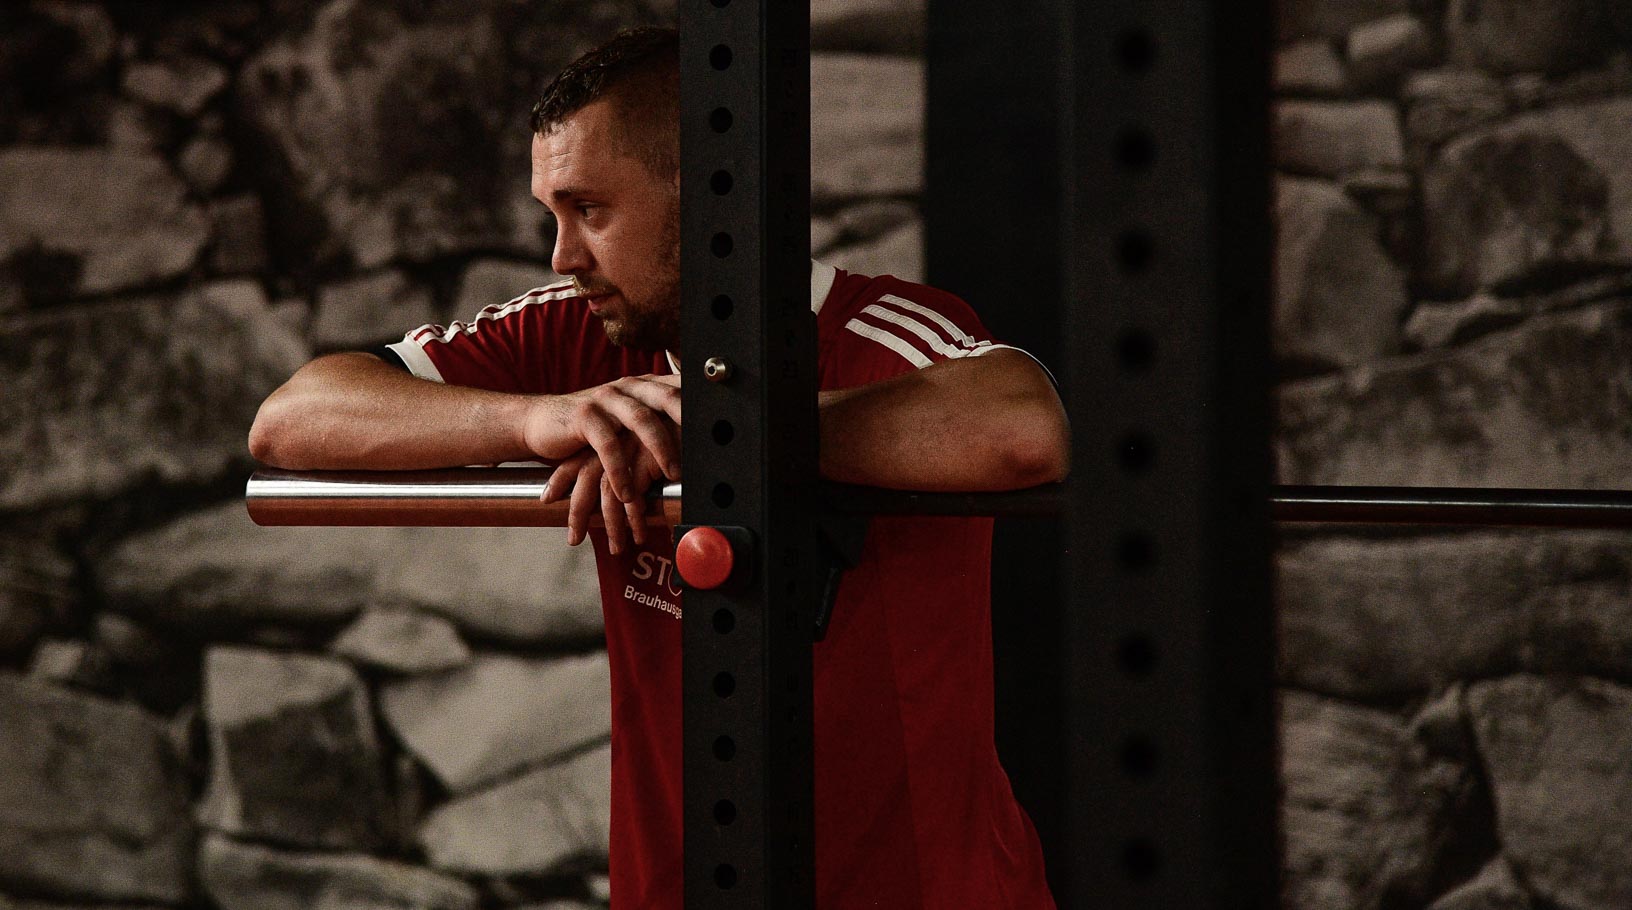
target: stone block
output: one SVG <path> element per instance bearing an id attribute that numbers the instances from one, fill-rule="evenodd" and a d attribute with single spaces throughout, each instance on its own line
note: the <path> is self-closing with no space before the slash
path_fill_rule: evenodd
<path id="1" fill-rule="evenodd" d="M 1325 101 L 1287 100 L 1274 104 L 1275 160 L 1279 168 L 1299 175 L 1338 178 L 1349 172 L 1370 168 L 1401 169 L 1405 164 L 1403 141 L 1396 109 L 1391 103 L 1380 101 L 1334 102 Z"/>
<path id="2" fill-rule="evenodd" d="M 1464 301 L 1444 302 L 1424 302 L 1414 309 L 1404 328 L 1404 335 L 1410 346 L 1418 350 L 1444 347 L 1517 324 L 1532 311 L 1520 300 L 1496 297 L 1487 293 L 1477 295 Z"/>
<path id="3" fill-rule="evenodd" d="M 1294 42 L 1277 49 L 1274 61 L 1273 78 L 1274 91 L 1281 96 L 1337 97 L 1346 94 L 1349 88 L 1348 76 L 1343 63 L 1331 41 L 1318 39 Z"/>
<path id="4" fill-rule="evenodd" d="M 419 830 L 419 841 L 432 867 L 446 871 L 489 876 L 560 873 L 586 866 L 604 869 L 609 855 L 611 748 L 604 744 L 559 763 L 545 766 L 492 788 L 451 801 L 431 813 Z"/>
<path id="5" fill-rule="evenodd" d="M 27 673 L 28 678 L 35 681 L 114 697 L 119 693 L 113 679 L 111 659 L 105 651 L 88 642 L 70 639 L 47 638 L 39 642 L 30 660 Z"/>
<path id="6" fill-rule="evenodd" d="M 390 270 L 326 286 L 320 291 L 310 333 L 312 344 L 317 350 L 358 349 L 400 340 L 406 331 L 438 321 L 429 288 L 416 284 L 400 271 Z"/>
<path id="7" fill-rule="evenodd" d="M 1518 676 L 1474 684 L 1468 692 L 1471 717 L 1486 772 L 1495 797 L 1497 832 L 1504 856 L 1544 906 L 1578 908 L 1632 906 L 1632 867 L 1605 858 L 1632 856 L 1632 689 L 1603 680 L 1562 677 Z"/>
<path id="8" fill-rule="evenodd" d="M 833 266 L 864 275 L 891 275 L 908 281 L 923 282 L 923 231 L 921 222 L 916 219 L 893 229 L 874 240 L 839 246 L 823 254 L 823 261 Z"/>
<path id="9" fill-rule="evenodd" d="M 70 501 L 113 497 L 145 484 L 207 484 L 250 464 L 245 443 L 248 427 L 262 400 L 308 358 L 306 347 L 271 318 L 257 284 L 224 281 L 171 297 L 137 299 L 15 318 L 0 327 L 0 385 L 9 393 L 0 398 L 0 448 L 12 454 L 0 471 L 0 509 L 27 510 Z"/>
<path id="10" fill-rule="evenodd" d="M 30 533 L 30 529 L 13 529 L 13 533 L 0 535 L 0 659 L 14 658 L 30 652 L 48 623 L 62 623 L 79 599 L 73 562 L 51 542 L 50 534 Z"/>
<path id="11" fill-rule="evenodd" d="M 207 209 L 212 228 L 212 241 L 208 257 L 209 268 L 212 273 L 223 276 L 260 274 L 268 270 L 269 262 L 262 205 L 258 197 L 247 194 L 212 201 Z"/>
<path id="12" fill-rule="evenodd" d="M 1518 327 L 1455 349 L 1382 361 L 1339 375 L 1288 383 L 1279 390 L 1278 474 L 1283 483 L 1431 486 L 1625 488 L 1632 480 L 1632 437 L 1626 422 L 1632 385 L 1632 307 L 1624 299 L 1538 317 Z"/>
<path id="13" fill-rule="evenodd" d="M 199 880 L 204 892 L 219 910 L 403 910 L 477 910 L 481 899 L 474 887 L 460 879 L 408 864 L 352 853 L 299 853 L 235 841 L 215 833 L 204 838 L 199 855 Z"/>
<path id="14" fill-rule="evenodd" d="M 810 7 L 810 33 L 812 50 L 816 52 L 849 52 L 883 54 L 919 55 L 923 52 L 926 26 L 926 0 L 812 0 Z"/>
<path id="15" fill-rule="evenodd" d="M 510 301 L 534 289 L 550 286 L 566 280 L 547 266 L 506 260 L 484 259 L 470 263 L 462 276 L 456 301 L 451 316 L 455 319 L 468 320 L 485 307 Z M 414 326 L 403 326 L 404 332 Z"/>
<path id="16" fill-rule="evenodd" d="M 438 675 L 416 677 L 383 685 L 380 696 L 385 721 L 409 750 L 419 757 L 452 792 L 464 793 L 517 770 L 554 758 L 610 735 L 610 667 L 604 651 L 584 655 L 540 660 L 481 653 L 469 667 Z"/>
<path id="17" fill-rule="evenodd" d="M 1411 0 L 1286 0 L 1276 6 L 1279 37 L 1282 42 L 1313 38 L 1342 39 L 1354 28 L 1368 22 L 1407 12 Z"/>
<path id="18" fill-rule="evenodd" d="M 456 668 L 468 664 L 473 656 L 453 624 L 441 616 L 413 609 L 381 607 L 367 610 L 331 643 L 330 648 L 335 654 L 360 664 L 396 673 L 421 674 Z"/>
<path id="19" fill-rule="evenodd" d="M 126 65 L 121 86 L 127 95 L 149 105 L 170 111 L 185 117 L 196 117 L 208 102 L 224 90 L 230 80 L 227 71 L 211 61 L 196 56 L 159 61 L 139 62 Z"/>
<path id="20" fill-rule="evenodd" d="M 237 836 L 306 848 L 378 850 L 390 844 L 392 812 L 367 694 L 361 680 L 347 664 L 328 658 L 219 646 L 205 654 L 203 715 L 210 742 L 210 786 L 199 815 L 206 826 Z"/>
<path id="21" fill-rule="evenodd" d="M 1385 254 L 1380 242 L 1382 228 L 1377 218 L 1358 207 L 1338 186 L 1322 181 L 1284 178 L 1277 185 L 1276 307 L 1273 320 L 1275 349 L 1280 359 L 1325 366 L 1359 364 L 1399 350 L 1398 325 L 1409 302 L 1404 271 Z"/>
<path id="22" fill-rule="evenodd" d="M 601 634 L 601 612 L 593 555 L 586 547 L 568 548 L 560 529 L 478 528 L 260 528 L 251 522 L 241 502 L 230 502 L 123 541 L 95 569 L 106 596 L 133 613 L 195 630 L 240 631 L 268 622 L 332 628 L 368 607 L 387 605 L 414 608 L 446 616 L 471 635 L 522 644 L 593 640 Z"/>
<path id="23" fill-rule="evenodd" d="M 918 195 L 923 189 L 923 144 L 924 64 L 915 58 L 814 53 L 811 63 L 812 105 L 812 205 L 820 208 L 856 198 Z"/>
<path id="24" fill-rule="evenodd" d="M 1281 697 L 1281 740 L 1284 795 L 1281 808 L 1286 844 L 1284 906 L 1298 908 L 1351 908 L 1373 910 L 1399 905 L 1422 905 L 1434 882 L 1438 862 L 1452 839 L 1455 819 L 1473 784 L 1467 768 L 1432 759 L 1411 739 L 1404 721 L 1393 714 L 1290 690 Z"/>
<path id="25" fill-rule="evenodd" d="M 1405 135 L 1415 161 L 1424 161 L 1435 147 L 1458 134 L 1499 119 L 1509 111 L 1509 104 L 1501 83 L 1487 75 L 1473 70 L 1443 69 L 1414 73 L 1403 83 L 1401 97 L 1405 107 Z"/>
<path id="26" fill-rule="evenodd" d="M 193 139 L 181 151 L 178 162 L 181 173 L 193 189 L 203 195 L 209 195 L 219 188 L 230 174 L 234 163 L 231 146 L 223 139 L 217 136 L 205 135 Z"/>
<path id="27" fill-rule="evenodd" d="M 870 200 L 843 208 L 834 215 L 835 222 L 842 235 L 848 239 L 857 240 L 875 240 L 903 225 L 922 221 L 916 206 L 907 201 L 887 200 Z"/>
<path id="28" fill-rule="evenodd" d="M 1468 296 L 1476 290 L 1518 283 L 1534 275 L 1632 260 L 1632 149 L 1624 140 L 1624 131 L 1632 122 L 1632 99 L 1622 98 L 1549 109 L 1521 115 L 1499 125 L 1471 132 L 1446 145 L 1423 176 L 1426 245 L 1423 277 L 1436 293 L 1448 297 Z"/>
<path id="29" fill-rule="evenodd" d="M 562 8 L 544 16 L 535 5 L 495 0 L 430 5 L 329 2 L 317 4 L 258 50 L 239 73 L 235 103 L 289 166 L 290 183 L 284 192 L 297 203 L 272 215 L 274 220 L 307 237 L 304 255 L 315 262 L 346 262 L 370 270 L 396 260 L 422 261 L 481 250 L 533 256 L 545 255 L 541 230 L 547 211 L 529 196 L 530 165 L 525 116 L 539 88 L 535 75 L 552 73 L 639 16 L 628 3 Z"/>
<path id="30" fill-rule="evenodd" d="M 1347 41 L 1348 71 L 1357 85 L 1380 90 L 1390 90 L 1410 71 L 1426 66 L 1433 62 L 1436 54 L 1434 37 L 1420 19 L 1411 14 L 1400 14 L 1360 25 L 1350 32 Z"/>
<path id="31" fill-rule="evenodd" d="M 1597 62 L 1612 36 L 1603 12 L 1614 4 L 1596 0 L 1554 0 L 1544 3 L 1533 0 L 1449 0 L 1444 23 L 1451 60 L 1460 64 L 1502 74 L 1525 72 L 1564 72 Z"/>
<path id="32" fill-rule="evenodd" d="M 1532 898 L 1515 877 L 1510 864 L 1502 857 L 1494 858 L 1473 878 L 1437 899 L 1427 910 L 1537 910 Z"/>
<path id="33" fill-rule="evenodd" d="M 69 259 L 62 290 L 65 295 L 106 293 L 160 282 L 180 275 L 192 265 L 207 240 L 208 224 L 202 212 L 186 199 L 184 185 L 158 156 L 126 150 L 47 147 L 0 150 L 0 185 L 8 188 L 0 197 L 0 262 L 21 255 L 55 254 Z"/>
<path id="34" fill-rule="evenodd" d="M 188 816 L 188 781 L 166 740 L 163 725 L 136 708 L 0 674 L 0 889 L 105 902 L 182 903 L 189 896 L 194 832 Z"/>
<path id="35" fill-rule="evenodd" d="M 1284 546 L 1278 556 L 1281 673 L 1287 684 L 1365 701 L 1412 698 L 1462 679 L 1478 679 L 1521 671 L 1587 673 L 1620 676 L 1632 674 L 1632 560 L 1625 531 L 1493 531 L 1386 538 L 1336 537 L 1302 541 Z"/>

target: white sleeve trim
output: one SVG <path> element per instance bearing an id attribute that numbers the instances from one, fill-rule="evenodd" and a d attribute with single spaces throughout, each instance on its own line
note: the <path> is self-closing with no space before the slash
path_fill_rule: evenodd
<path id="1" fill-rule="evenodd" d="M 930 308 L 893 294 L 884 294 L 879 302 L 891 304 L 933 320 L 947 332 L 949 337 L 967 347 L 974 347 L 976 342 L 942 314 Z"/>
<path id="2" fill-rule="evenodd" d="M 850 319 L 845 328 L 854 333 L 883 345 L 898 354 L 918 368 L 928 367 L 932 362 L 929 358 L 904 340 L 889 332 L 864 323 L 856 319 Z"/>
<path id="3" fill-rule="evenodd" d="M 1031 353 L 1021 348 L 1003 344 L 990 344 L 978 348 L 970 353 L 970 356 L 981 356 L 995 350 L 1004 349 L 1017 351 L 1029 358 L 1043 370 L 1056 390 L 1059 389 L 1059 382 L 1047 365 Z"/>
<path id="4" fill-rule="evenodd" d="M 819 314 L 836 280 L 837 269 L 833 266 L 812 260 L 811 285 L 811 309 L 814 314 Z"/>
<path id="5" fill-rule="evenodd" d="M 399 356 L 412 374 L 418 377 L 438 382 L 446 382 L 439 370 L 427 355 L 423 347 L 409 337 L 386 347 Z"/>
<path id="6" fill-rule="evenodd" d="M 970 350 L 952 347 L 940 336 L 918 321 L 875 304 L 864 308 L 861 312 L 901 327 L 919 338 L 938 354 L 948 358 L 960 358 L 971 354 Z"/>

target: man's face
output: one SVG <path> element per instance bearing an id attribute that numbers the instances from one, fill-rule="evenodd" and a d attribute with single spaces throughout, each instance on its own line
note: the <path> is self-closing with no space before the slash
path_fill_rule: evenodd
<path id="1" fill-rule="evenodd" d="M 532 194 L 553 211 L 559 227 L 551 265 L 560 274 L 573 277 L 613 343 L 641 349 L 679 350 L 679 180 L 657 178 L 617 140 L 622 127 L 613 101 L 601 98 L 571 115 L 545 136 L 534 135 L 532 149 Z"/>

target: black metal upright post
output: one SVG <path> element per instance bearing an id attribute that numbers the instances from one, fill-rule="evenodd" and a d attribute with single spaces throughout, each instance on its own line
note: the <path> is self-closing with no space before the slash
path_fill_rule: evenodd
<path id="1" fill-rule="evenodd" d="M 686 592 L 683 618 L 685 891 L 688 908 L 810 908 L 813 904 L 813 813 L 811 647 L 817 576 L 811 498 L 816 471 L 815 326 L 809 303 L 809 24 L 807 6 L 764 0 L 685 0 L 680 4 L 682 113 L 682 358 L 684 398 L 684 523 L 743 529 L 752 546 L 738 556 L 743 582 L 734 588 Z"/>
<path id="2" fill-rule="evenodd" d="M 1062 905 L 1128 908 L 1271 908 L 1278 905 L 1268 497 L 1268 320 L 1270 243 L 1267 133 L 1269 4 L 1234 0 L 1100 0 L 1067 5 L 1067 322 L 1074 355 L 1069 395 L 1074 437 L 1066 691 L 1071 893 Z"/>
<path id="3" fill-rule="evenodd" d="M 1034 354 L 1063 380 L 1069 375 L 1060 328 L 1062 307 L 1060 112 L 1060 6 L 1073 0 L 1031 0 L 1018 4 L 971 3 L 958 0 L 931 0 L 927 7 L 924 218 L 927 283 L 968 299 L 994 337 Z M 1060 675 L 1060 566 L 1047 556 L 1058 555 L 1063 521 L 1051 515 L 1001 518 L 994 526 L 991 589 L 996 744 L 1015 793 L 1036 826 L 1053 886 L 1066 857 L 1061 832 L 1063 773 L 1058 682 Z"/>

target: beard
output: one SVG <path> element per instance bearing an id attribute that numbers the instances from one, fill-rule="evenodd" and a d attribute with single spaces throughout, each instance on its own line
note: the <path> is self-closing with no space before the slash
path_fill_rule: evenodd
<path id="1" fill-rule="evenodd" d="M 572 280 L 577 293 L 618 293 L 623 305 L 617 312 L 604 311 L 593 314 L 600 318 L 608 340 L 616 345 L 641 350 L 678 352 L 680 339 L 679 314 L 679 244 L 678 211 L 664 226 L 659 241 L 660 256 L 650 273 L 655 282 L 637 297 L 624 293 L 622 289 L 610 284 L 584 283 L 575 275 Z"/>

